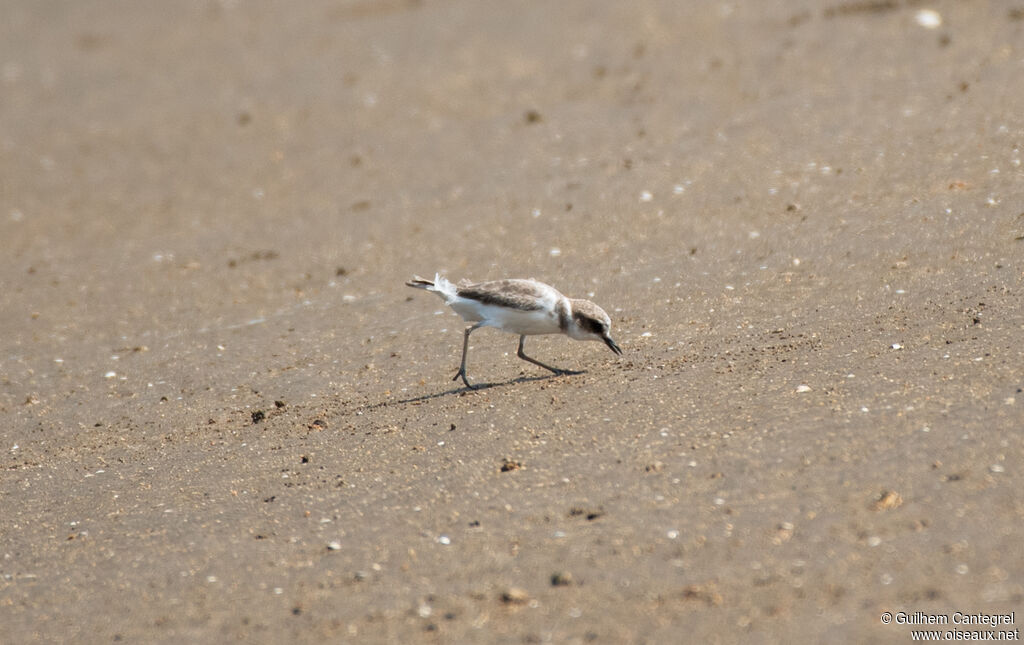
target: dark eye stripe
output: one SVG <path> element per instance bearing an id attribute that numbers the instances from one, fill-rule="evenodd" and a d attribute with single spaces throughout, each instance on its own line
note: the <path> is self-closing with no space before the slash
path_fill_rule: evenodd
<path id="1" fill-rule="evenodd" d="M 576 321 L 578 325 L 588 332 L 599 335 L 604 335 L 606 332 L 605 326 L 603 322 L 595 318 L 577 312 L 573 312 L 573 317 Z"/>

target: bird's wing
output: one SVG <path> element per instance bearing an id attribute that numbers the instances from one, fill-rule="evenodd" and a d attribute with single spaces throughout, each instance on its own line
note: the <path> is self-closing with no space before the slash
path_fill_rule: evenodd
<path id="1" fill-rule="evenodd" d="M 483 304 L 501 306 L 524 310 L 539 310 L 545 308 L 545 302 L 552 299 L 557 299 L 560 295 L 554 288 L 537 281 L 520 279 L 501 280 L 484 282 L 459 286 L 457 293 L 460 297 L 475 300 Z"/>

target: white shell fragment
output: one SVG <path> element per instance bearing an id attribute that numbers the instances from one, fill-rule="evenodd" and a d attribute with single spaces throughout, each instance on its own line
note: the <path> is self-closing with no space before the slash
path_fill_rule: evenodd
<path id="1" fill-rule="evenodd" d="M 942 25 L 942 17 L 938 12 L 930 9 L 920 9 L 915 14 L 915 22 L 920 26 L 927 29 L 935 29 Z"/>

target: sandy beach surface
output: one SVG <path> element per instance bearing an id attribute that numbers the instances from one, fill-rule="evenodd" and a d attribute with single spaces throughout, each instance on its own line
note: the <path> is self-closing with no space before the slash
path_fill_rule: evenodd
<path id="1" fill-rule="evenodd" d="M 6 2 L 0 30 L 0 637 L 3 643 L 437 642 L 442 643 L 910 643 L 913 621 L 946 617 L 945 630 L 1019 630 L 1024 622 L 1024 107 L 1024 3 L 987 1 L 505 2 L 471 0 L 36 2 Z M 472 392 L 453 382 L 465 324 L 436 298 L 402 283 L 437 271 L 454 280 L 534 277 L 606 308 L 624 355 L 558 336 L 531 338 L 527 350 L 540 360 L 585 373 L 557 378 L 515 357 L 517 337 L 486 328 L 473 334 L 469 376 L 487 386 Z M 988 623 L 953 624 L 966 614 Z"/>

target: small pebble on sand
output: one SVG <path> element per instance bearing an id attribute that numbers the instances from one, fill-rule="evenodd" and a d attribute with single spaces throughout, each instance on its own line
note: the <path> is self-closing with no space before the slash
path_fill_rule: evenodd
<path id="1" fill-rule="evenodd" d="M 527 603 L 530 597 L 528 593 L 524 589 L 517 587 L 510 587 L 501 593 L 500 599 L 503 603 L 513 605 L 519 605 Z"/>

